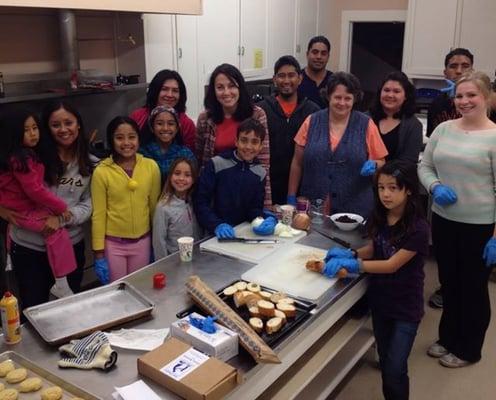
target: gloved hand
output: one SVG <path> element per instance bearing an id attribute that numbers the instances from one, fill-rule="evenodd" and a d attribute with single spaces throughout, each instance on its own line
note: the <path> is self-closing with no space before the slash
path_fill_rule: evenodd
<path id="1" fill-rule="evenodd" d="M 108 262 L 106 258 L 104 257 L 102 258 L 96 258 L 94 261 L 94 269 L 97 276 L 101 283 L 105 285 L 109 283 L 110 283 L 109 270 Z"/>
<path id="2" fill-rule="evenodd" d="M 59 367 L 68 368 L 90 369 L 97 368 L 107 370 L 113 366 L 117 360 L 117 354 L 111 347 L 105 334 L 101 331 L 97 331 L 92 334 L 80 340 L 73 340 L 68 344 L 61 346 L 59 350 L 63 357 L 58 363 Z"/>
<path id="3" fill-rule="evenodd" d="M 226 223 L 221 223 L 216 227 L 214 232 L 217 238 L 224 239 L 231 239 L 235 237 L 235 232 L 232 226 Z"/>
<path id="4" fill-rule="evenodd" d="M 277 219 L 277 215 L 273 212 L 267 209 L 263 209 L 263 218 L 273 217 Z"/>
<path id="5" fill-rule="evenodd" d="M 331 258 L 326 264 L 324 268 L 322 274 L 330 278 L 334 278 L 337 273 L 341 268 L 345 268 L 348 272 L 353 273 L 359 273 L 359 261 L 354 258 Z"/>
<path id="6" fill-rule="evenodd" d="M 447 87 L 440 89 L 441 92 L 446 93 L 447 93 L 450 98 L 454 98 L 455 97 L 456 87 L 455 82 L 451 80 L 447 79 L 444 79 L 447 85 Z"/>
<path id="7" fill-rule="evenodd" d="M 491 237 L 486 244 L 483 253 L 483 258 L 485 262 L 487 267 L 492 267 L 493 264 L 496 264 L 496 239 L 495 237 Z"/>
<path id="8" fill-rule="evenodd" d="M 276 227 L 278 220 L 274 217 L 270 216 L 270 217 L 264 219 L 264 220 L 261 224 L 256 227 L 253 227 L 253 232 L 258 235 L 264 236 L 271 235 L 274 233 L 275 225 Z"/>
<path id="9" fill-rule="evenodd" d="M 433 199 L 436 204 L 443 206 L 450 205 L 456 203 L 457 200 L 457 196 L 454 190 L 448 186 L 440 184 L 433 187 Z"/>
<path id="10" fill-rule="evenodd" d="M 334 248 L 329 249 L 324 259 L 325 262 L 327 263 L 330 259 L 335 258 L 355 258 L 354 253 L 349 249 L 342 248 L 336 247 L 332 247 Z"/>
<path id="11" fill-rule="evenodd" d="M 367 160 L 363 165 L 361 169 L 360 174 L 362 176 L 369 176 L 373 175 L 376 171 L 377 167 L 377 163 L 373 160 Z"/>
<path id="12" fill-rule="evenodd" d="M 287 198 L 287 204 L 292 205 L 296 207 L 297 204 L 296 195 L 288 195 Z"/>

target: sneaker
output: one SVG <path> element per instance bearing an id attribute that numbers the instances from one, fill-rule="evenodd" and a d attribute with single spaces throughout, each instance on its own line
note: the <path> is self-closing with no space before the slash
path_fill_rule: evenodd
<path id="1" fill-rule="evenodd" d="M 433 344 L 428 348 L 427 353 L 428 355 L 435 358 L 439 358 L 449 353 L 447 349 L 443 346 L 436 342 L 436 343 Z"/>
<path id="2" fill-rule="evenodd" d="M 442 366 L 450 368 L 457 368 L 464 367 L 470 364 L 470 362 L 459 358 L 453 354 L 449 353 L 444 355 L 439 359 L 439 362 Z"/>
<path id="3" fill-rule="evenodd" d="M 57 298 L 61 298 L 70 296 L 74 294 L 70 288 L 68 287 L 60 286 L 56 284 L 55 284 L 50 288 L 50 293 Z"/>
<path id="4" fill-rule="evenodd" d="M 441 288 L 438 288 L 429 298 L 428 303 L 431 308 L 435 308 L 440 309 L 438 308 L 443 308 L 443 300 L 441 292 Z"/>

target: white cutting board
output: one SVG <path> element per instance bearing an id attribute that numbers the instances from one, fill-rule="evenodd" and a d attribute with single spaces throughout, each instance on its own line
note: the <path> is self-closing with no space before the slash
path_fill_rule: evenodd
<path id="1" fill-rule="evenodd" d="M 237 237 L 264 239 L 275 239 L 280 242 L 272 244 L 249 244 L 237 242 L 219 242 L 216 237 L 210 239 L 204 242 L 200 243 L 200 249 L 233 257 L 242 260 L 254 263 L 258 263 L 275 251 L 283 247 L 289 243 L 293 243 L 307 235 L 306 231 L 302 231 L 297 235 L 291 238 L 280 238 L 276 236 L 261 236 L 254 234 L 250 223 L 246 222 L 234 227 L 235 231 Z"/>
<path id="2" fill-rule="evenodd" d="M 326 250 L 294 243 L 285 247 L 285 248 L 272 254 L 257 265 L 240 276 L 243 280 L 257 283 L 263 286 L 284 292 L 290 295 L 300 297 L 315 302 L 328 290 L 337 282 L 336 278 L 331 279 L 326 277 L 321 274 L 307 270 L 305 266 L 306 262 L 312 258 L 324 258 L 326 254 Z"/>

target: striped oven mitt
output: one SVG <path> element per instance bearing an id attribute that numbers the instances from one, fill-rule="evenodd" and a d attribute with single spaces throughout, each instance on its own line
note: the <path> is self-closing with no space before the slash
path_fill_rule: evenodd
<path id="1" fill-rule="evenodd" d="M 61 346 L 59 350 L 63 357 L 58 363 L 59 367 L 66 368 L 73 368 L 86 369 L 99 368 L 105 370 L 109 369 L 117 362 L 117 354 L 111 347 L 105 334 L 101 331 L 97 331 L 80 340 L 73 340 L 68 344 Z"/>

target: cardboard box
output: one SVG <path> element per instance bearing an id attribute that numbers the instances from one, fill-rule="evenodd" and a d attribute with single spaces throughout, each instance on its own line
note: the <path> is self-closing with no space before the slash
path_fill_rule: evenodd
<path id="1" fill-rule="evenodd" d="M 193 400 L 212 400 L 221 399 L 237 386 L 238 379 L 237 369 L 215 358 L 207 356 L 194 349 L 189 345 L 175 338 L 169 338 L 162 345 L 138 358 L 138 372 L 182 397 Z"/>
<path id="2" fill-rule="evenodd" d="M 190 345 L 206 354 L 217 358 L 221 360 L 226 361 L 238 354 L 239 347 L 238 344 L 238 334 L 225 327 L 215 323 L 217 330 L 215 333 L 209 334 L 191 325 L 189 321 L 189 315 L 171 324 L 170 330 L 171 336 L 175 337 Z M 204 319 L 206 317 L 192 312 L 191 317 Z"/>

